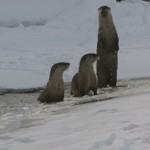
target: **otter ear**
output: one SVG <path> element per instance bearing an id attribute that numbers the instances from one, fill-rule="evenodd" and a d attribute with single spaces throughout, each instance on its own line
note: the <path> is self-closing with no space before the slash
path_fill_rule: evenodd
<path id="1" fill-rule="evenodd" d="M 103 8 L 101 7 L 99 7 L 98 10 L 99 11 Z"/>
<path id="2" fill-rule="evenodd" d="M 108 6 L 105 6 L 105 9 L 111 10 L 112 9 Z"/>

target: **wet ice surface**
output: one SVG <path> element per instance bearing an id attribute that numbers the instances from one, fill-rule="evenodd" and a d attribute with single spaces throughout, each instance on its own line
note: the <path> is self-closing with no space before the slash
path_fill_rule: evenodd
<path id="1" fill-rule="evenodd" d="M 23 119 L 29 120 L 33 118 L 33 120 L 43 113 L 55 114 L 63 112 L 72 109 L 72 107 L 75 107 L 82 104 L 91 103 L 100 101 L 111 100 L 115 100 L 116 98 L 144 93 L 150 91 L 150 79 L 148 78 L 141 78 L 137 79 L 133 79 L 119 80 L 116 88 L 111 88 L 111 87 L 100 89 L 98 89 L 98 95 L 94 96 L 88 96 L 88 95 L 81 98 L 75 98 L 71 96 L 70 95 L 70 86 L 68 82 L 66 86 L 64 102 L 49 105 L 43 104 L 41 104 L 37 101 L 40 91 L 35 93 L 18 93 L 2 95 L 0 97 L 0 107 L 1 107 L 0 111 L 1 125 L 0 129 L 0 133 L 4 133 L 8 131 L 9 127 L 11 131 L 12 130 L 17 129 L 22 125 L 19 121 L 19 125 L 16 120 L 25 120 Z M 16 122 L 15 126 L 14 122 Z M 32 123 L 32 121 L 29 122 Z"/>
<path id="2" fill-rule="evenodd" d="M 108 88 L 98 89 L 98 95 L 94 96 L 85 96 L 81 98 L 75 98 L 71 96 L 70 95 L 70 83 L 67 83 L 66 86 L 64 102 L 61 102 L 53 105 L 59 106 L 67 105 L 72 104 L 70 105 L 75 105 L 99 101 L 110 99 L 112 99 L 115 97 L 121 97 L 126 96 L 132 94 L 147 92 L 148 89 L 149 91 L 150 79 L 148 78 L 138 78 L 136 79 L 131 79 L 119 80 L 116 88 L 106 87 Z M 37 102 L 37 98 L 39 95 L 40 91 L 43 91 L 36 88 L 34 89 L 38 91 L 34 93 L 30 93 L 30 90 L 26 89 L 22 89 L 16 90 L 12 89 L 6 90 L 8 89 L 3 89 L 1 92 L 1 94 L 3 94 L 3 91 L 5 90 L 4 94 L 0 98 L 0 104 L 1 108 L 0 113 L 2 115 L 8 113 L 8 112 L 14 114 L 12 113 L 20 114 L 24 113 L 29 112 L 28 109 L 33 107 L 37 107 L 39 104 L 38 100 Z M 29 93 L 23 93 L 23 91 L 29 91 Z M 4 95 L 7 93 L 8 92 L 8 94 Z M 9 93 L 13 93 L 11 94 L 9 94 Z"/>
<path id="3" fill-rule="evenodd" d="M 49 105 L 41 104 L 36 100 L 40 92 L 25 94 L 8 94 L 0 96 L 0 118 L 1 122 L 0 127 L 0 149 L 5 150 L 28 149 L 30 150 L 39 149 L 50 150 L 48 149 L 57 150 L 59 149 L 64 150 L 80 149 L 91 150 L 97 150 L 101 149 L 105 150 L 109 150 L 113 149 L 118 150 L 133 150 L 150 149 L 150 130 L 149 109 L 150 103 L 149 99 L 150 95 L 150 78 L 137 79 L 119 80 L 116 88 L 110 88 L 110 87 L 98 90 L 98 95 L 94 96 L 85 96 L 81 98 L 74 98 L 70 96 L 70 89 L 67 85 L 64 102 Z"/>

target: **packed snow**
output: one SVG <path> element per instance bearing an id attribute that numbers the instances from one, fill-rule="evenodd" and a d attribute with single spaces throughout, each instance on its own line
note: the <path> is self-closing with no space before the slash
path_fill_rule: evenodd
<path id="1" fill-rule="evenodd" d="M 85 150 L 141 150 L 150 150 L 150 130 L 149 107 L 150 103 L 149 99 L 150 95 L 149 93 L 139 94 L 136 93 L 136 96 L 130 96 L 122 98 L 117 98 L 99 102 L 93 103 L 89 103 L 81 105 L 72 105 L 65 103 L 59 103 L 56 105 L 39 105 L 35 99 L 32 99 L 32 103 L 35 102 L 31 106 L 31 101 L 27 100 L 25 105 L 22 109 L 22 114 L 17 114 L 17 107 L 15 111 L 14 116 L 6 113 L 1 120 L 0 131 L 0 150 L 16 150 L 20 149 L 25 150 L 41 150 L 39 149 L 48 150 L 76 150 L 80 149 Z M 8 95 L 4 98 L 10 99 L 10 97 L 16 100 L 19 100 L 19 95 L 15 96 L 11 95 Z M 30 111 L 30 108 L 34 112 L 27 113 L 24 116 L 25 112 Z M 28 99 L 33 97 L 29 96 L 29 95 L 23 98 Z M 38 108 L 35 109 L 34 105 Z M 149 90 L 150 92 L 150 85 Z"/>
<path id="2" fill-rule="evenodd" d="M 127 80 L 118 80 L 118 87 L 114 89 L 109 87 L 104 89 L 98 90 L 98 95 L 94 96 L 85 96 L 82 98 L 74 98 L 69 95 L 70 87 L 68 85 L 65 91 L 65 97 L 64 101 L 56 104 L 48 105 L 39 104 L 37 100 L 39 93 L 23 94 L 13 94 L 1 95 L 0 108 L 1 106 L 0 115 L 1 122 L 0 127 L 0 149 L 4 150 L 29 149 L 33 150 L 36 149 L 52 150 L 59 149 L 64 150 L 75 150 L 77 149 L 94 150 L 102 149 L 107 150 L 111 149 L 120 150 L 127 150 L 131 149 L 135 150 L 148 149 L 150 148 L 149 139 L 150 138 L 149 127 L 150 122 L 149 117 L 150 78 L 139 78 L 141 79 Z"/>
<path id="3" fill-rule="evenodd" d="M 150 95 L 150 41 L 150 3 L 139 0 L 128 0 L 118 3 L 114 0 L 19 0 L 0 0 L 0 95 L 0 150 L 42 150 L 136 150 L 150 150 L 150 121 L 149 117 Z M 119 37 L 119 42 L 120 48 L 119 52 L 118 81 L 116 89 L 110 87 L 98 90 L 98 95 L 94 96 L 85 96 L 81 98 L 73 98 L 70 94 L 70 84 L 73 74 L 77 72 L 80 58 L 83 55 L 90 52 L 96 52 L 98 25 L 98 13 L 97 8 L 102 5 L 107 5 L 111 7 L 112 14 Z M 64 79 L 67 83 L 66 86 L 64 102 L 50 105 L 41 104 L 36 100 L 40 92 L 34 93 L 6 94 L 1 90 L 7 88 L 19 89 L 37 87 L 43 87 L 46 83 L 48 79 L 50 69 L 53 64 L 62 61 L 70 62 L 70 68 L 64 74 Z"/>

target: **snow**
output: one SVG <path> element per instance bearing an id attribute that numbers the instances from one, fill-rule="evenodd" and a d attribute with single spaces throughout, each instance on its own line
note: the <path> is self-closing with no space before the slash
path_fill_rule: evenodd
<path id="1" fill-rule="evenodd" d="M 0 149 L 5 150 L 16 150 L 21 148 L 23 150 L 29 149 L 30 150 L 39 149 L 50 150 L 48 149 L 57 150 L 74 150 L 78 149 L 93 150 L 100 150 L 98 149 L 109 150 L 113 149 L 118 150 L 134 150 L 149 149 L 150 147 L 149 141 L 150 137 L 149 128 L 150 123 L 149 116 L 150 78 L 140 78 L 138 79 L 118 80 L 118 88 L 110 88 L 110 87 L 98 90 L 98 95 L 94 96 L 85 96 L 81 98 L 74 98 L 70 96 L 70 84 L 66 89 L 64 102 L 49 105 L 39 104 L 37 100 L 39 93 L 21 94 L 9 94 L 0 96 L 0 118 L 1 122 L 0 127 Z"/>
<path id="2" fill-rule="evenodd" d="M 13 88 L 25 88 L 41 86 L 45 85 L 48 79 L 50 69 L 53 64 L 62 61 L 70 62 L 70 67 L 64 76 L 65 82 L 71 81 L 74 74 L 78 69 L 79 61 L 82 55 L 91 52 L 96 52 L 97 35 L 98 27 L 98 13 L 97 8 L 103 5 L 107 5 L 111 7 L 113 17 L 119 36 L 120 41 L 119 60 L 118 77 L 119 79 L 126 78 L 132 78 L 136 77 L 149 76 L 150 72 L 148 64 L 150 60 L 149 57 L 150 23 L 150 16 L 149 3 L 145 2 L 138 3 L 134 2 L 130 3 L 128 2 L 116 3 L 116 1 L 110 0 L 92 0 L 94 1 L 86 0 L 41 0 L 0 0 L 0 53 L 1 51 L 0 60 L 0 87 Z"/>
<path id="3" fill-rule="evenodd" d="M 0 139 L 0 149 L 14 150 L 18 149 L 27 150 L 25 149 L 33 150 L 37 149 L 52 150 L 75 150 L 79 149 L 88 150 L 97 150 L 101 149 L 106 150 L 130 150 L 130 149 L 134 150 L 149 149 L 150 147 L 150 131 L 149 108 L 150 103 L 149 99 L 150 95 L 148 92 L 147 94 L 128 97 L 126 98 L 118 98 L 111 100 L 100 102 L 81 105 L 78 105 L 57 111 L 53 112 L 53 114 L 50 113 L 49 106 L 45 107 L 45 112 L 41 113 L 37 116 L 33 118 L 21 120 L 20 121 L 16 120 L 10 121 L 9 124 L 5 124 L 5 126 L 8 130 L 1 134 Z"/>
<path id="4" fill-rule="evenodd" d="M 62 61 L 66 61 L 71 63 L 69 70 L 64 73 L 64 80 L 69 83 L 78 69 L 79 61 L 83 54 L 96 51 L 98 24 L 98 16 L 97 8 L 102 5 L 106 5 L 110 6 L 120 41 L 118 76 L 118 88 L 105 88 L 98 91 L 98 95 L 94 96 L 85 96 L 81 98 L 74 98 L 70 96 L 70 85 L 66 85 L 64 102 L 50 105 L 39 104 L 37 100 L 40 92 L 27 94 L 25 93 L 0 95 L 0 150 L 16 150 L 20 149 L 25 150 L 42 150 L 113 150 L 150 150 L 150 121 L 149 116 L 150 94 L 150 71 L 149 67 L 150 61 L 149 57 L 150 55 L 150 3 L 139 0 L 127 0 L 117 4 L 115 0 L 26 0 L 0 0 L 0 88 L 25 88 L 40 87 L 45 85 L 48 79 L 50 69 L 53 64 Z"/>

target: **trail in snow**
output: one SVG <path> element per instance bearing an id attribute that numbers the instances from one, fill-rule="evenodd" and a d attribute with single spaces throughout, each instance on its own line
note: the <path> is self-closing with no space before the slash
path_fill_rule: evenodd
<path id="1" fill-rule="evenodd" d="M 150 92 L 150 78 L 136 78 L 138 79 L 133 79 L 119 80 L 116 88 L 111 88 L 111 87 L 100 89 L 98 89 L 98 95 L 94 96 L 85 96 L 81 98 L 75 98 L 71 96 L 70 95 L 70 86 L 68 83 L 66 86 L 64 102 L 56 103 L 57 104 L 46 105 L 40 104 L 37 100 L 38 95 L 39 97 L 39 92 L 33 93 L 28 93 L 22 94 L 16 93 L 12 94 L 0 95 L 0 108 L 1 106 L 0 113 L 1 124 L 0 129 L 0 133 L 6 133 L 7 131 L 15 130 L 22 127 L 23 125 L 19 122 L 24 122 L 24 120 L 30 120 L 30 122 L 27 126 L 33 123 L 34 125 L 34 122 L 39 121 L 38 118 L 40 116 L 48 113 L 52 115 L 56 114 L 70 111 L 73 107 L 76 107 L 82 104 L 91 103 L 101 101 L 110 100 L 110 101 L 114 99 L 134 95 Z M 17 124 L 13 125 L 15 121 L 16 123 Z"/>

